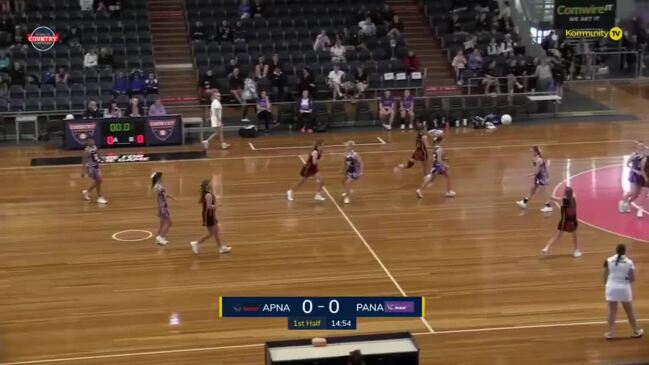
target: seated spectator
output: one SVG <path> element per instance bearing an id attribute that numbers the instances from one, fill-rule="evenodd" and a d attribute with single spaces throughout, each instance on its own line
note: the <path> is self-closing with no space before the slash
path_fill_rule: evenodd
<path id="1" fill-rule="evenodd" d="M 389 23 L 393 21 L 395 14 L 394 10 L 390 7 L 390 5 L 386 3 L 381 10 L 380 15 L 384 23 Z"/>
<path id="2" fill-rule="evenodd" d="M 121 4 L 119 0 L 107 0 L 106 2 L 108 10 L 109 13 L 111 18 L 115 19 L 120 18 L 121 14 Z"/>
<path id="3" fill-rule="evenodd" d="M 491 38 L 491 39 L 487 47 L 487 55 L 492 56 L 496 56 L 500 54 L 501 53 L 501 49 L 499 44 L 497 43 L 495 38 Z"/>
<path id="4" fill-rule="evenodd" d="M 234 27 L 232 29 L 233 38 L 234 42 L 246 42 L 247 38 L 247 35 L 243 27 L 241 20 L 237 20 Z"/>
<path id="5" fill-rule="evenodd" d="M 481 11 L 476 15 L 475 20 L 475 31 L 480 33 L 484 32 L 488 32 L 490 28 L 489 20 L 487 17 L 487 12 L 485 11 Z"/>
<path id="6" fill-rule="evenodd" d="M 344 95 L 342 91 L 342 87 L 345 75 L 345 73 L 341 70 L 339 64 L 333 64 L 333 70 L 330 71 L 328 75 L 328 84 L 332 91 L 332 99 L 336 101 L 336 97 L 343 98 Z"/>
<path id="7" fill-rule="evenodd" d="M 263 0 L 254 0 L 253 8 L 252 10 L 252 14 L 256 17 L 261 17 L 265 16 L 265 13 L 266 7 Z"/>
<path id="8" fill-rule="evenodd" d="M 105 5 L 104 1 L 98 1 L 95 8 L 95 12 L 99 14 L 104 14 L 108 15 L 108 10 L 106 4 Z"/>
<path id="9" fill-rule="evenodd" d="M 67 84 L 70 77 L 70 75 L 66 69 L 65 67 L 59 67 L 59 71 L 56 74 L 56 83 L 59 84 Z"/>
<path id="10" fill-rule="evenodd" d="M 144 94 L 144 81 L 142 80 L 139 72 L 135 72 L 132 76 L 132 80 L 130 81 L 129 88 L 130 95 Z"/>
<path id="11" fill-rule="evenodd" d="M 364 4 L 362 4 L 359 9 L 358 9 L 354 15 L 354 22 L 357 23 L 361 21 L 365 20 L 369 13 L 369 12 L 366 5 Z"/>
<path id="12" fill-rule="evenodd" d="M 356 48 L 357 52 L 368 51 L 369 51 L 369 49 L 367 45 L 367 41 L 366 40 L 361 38 L 360 40 L 359 38 L 359 43 L 357 47 Z"/>
<path id="13" fill-rule="evenodd" d="M 529 59 L 529 58 L 525 61 L 524 68 L 524 75 L 527 76 L 526 81 L 526 90 L 532 89 L 536 87 L 536 69 L 539 63 L 539 59 L 537 58 Z"/>
<path id="14" fill-rule="evenodd" d="M 7 77 L 3 77 L 2 73 L 1 75 L 0 73 L 0 97 L 6 97 L 8 93 L 9 89 L 9 82 Z"/>
<path id="15" fill-rule="evenodd" d="M 270 76 L 274 94 L 276 95 L 275 100 L 281 102 L 285 101 L 285 92 L 287 77 L 283 71 L 283 67 L 280 65 L 275 67 L 273 71 Z"/>
<path id="16" fill-rule="evenodd" d="M 113 100 L 110 104 L 104 111 L 104 118 L 121 118 L 123 115 L 122 111 L 118 106 L 117 102 Z"/>
<path id="17" fill-rule="evenodd" d="M 147 95 L 152 94 L 158 94 L 159 92 L 159 82 L 157 78 L 153 72 L 148 73 L 148 77 L 145 81 L 145 92 Z"/>
<path id="18" fill-rule="evenodd" d="M 115 96 L 128 94 L 129 90 L 129 80 L 128 78 L 123 71 L 119 71 L 115 79 L 113 85 L 113 92 Z M 58 83 L 58 79 L 60 72 L 57 75 L 57 81 Z"/>
<path id="19" fill-rule="evenodd" d="M 401 34 L 404 30 L 404 26 L 402 22 L 400 20 L 398 15 L 394 15 L 390 23 L 389 22 L 389 27 L 388 36 L 397 37 L 397 38 L 401 36 Z"/>
<path id="20" fill-rule="evenodd" d="M 96 101 L 90 100 L 87 107 L 84 111 L 83 114 L 83 119 L 91 119 L 100 118 L 104 115 L 99 111 Z"/>
<path id="21" fill-rule="evenodd" d="M 344 27 L 343 30 L 342 34 L 339 34 L 338 37 L 340 39 L 342 44 L 349 49 L 353 49 L 357 46 L 359 42 L 357 33 L 353 32 L 349 32 L 351 31 L 346 27 Z"/>
<path id="22" fill-rule="evenodd" d="M 201 21 L 196 21 L 193 27 L 192 38 L 196 41 L 204 41 L 208 40 L 206 27 L 204 25 Z"/>
<path id="23" fill-rule="evenodd" d="M 16 49 L 20 49 L 24 51 L 25 51 L 30 47 L 27 43 L 27 39 L 17 32 L 15 33 L 12 45 L 8 48 L 11 50 Z"/>
<path id="24" fill-rule="evenodd" d="M 279 56 L 276 52 L 274 55 L 273 53 L 271 60 L 268 64 L 268 76 L 271 77 L 274 72 L 276 68 L 282 68 L 283 70 L 283 63 L 279 58 Z"/>
<path id="25" fill-rule="evenodd" d="M 456 82 L 460 87 L 463 83 L 462 74 L 466 67 L 467 63 L 467 61 L 462 50 L 458 50 L 458 51 L 452 61 L 452 66 L 455 72 L 456 78 Z"/>
<path id="26" fill-rule="evenodd" d="M 79 2 L 80 10 L 84 12 L 92 12 L 94 9 L 94 0 L 79 0 Z"/>
<path id="27" fill-rule="evenodd" d="M 368 87 L 368 74 L 363 63 L 360 63 L 353 72 L 354 82 L 353 94 L 353 98 L 356 99 L 361 98 Z"/>
<path id="28" fill-rule="evenodd" d="M 98 56 L 95 49 L 91 48 L 84 56 L 83 66 L 87 69 L 96 68 L 98 65 Z"/>
<path id="29" fill-rule="evenodd" d="M 249 109 L 253 106 L 256 101 L 258 97 L 257 87 L 257 83 L 255 80 L 255 73 L 251 71 L 244 81 L 244 86 L 242 94 L 243 104 L 244 105 L 242 113 L 242 121 L 247 122 L 250 120 L 247 117 Z"/>
<path id="30" fill-rule="evenodd" d="M 273 123 L 272 106 L 271 102 L 266 90 L 262 90 L 256 104 L 257 112 L 258 125 L 263 122 L 265 126 L 265 130 L 269 131 L 271 124 L 276 125 Z"/>
<path id="31" fill-rule="evenodd" d="M 474 48 L 476 48 L 477 44 L 477 36 L 475 35 L 471 35 L 463 44 L 463 46 L 465 54 L 470 54 L 472 53 Z"/>
<path id="32" fill-rule="evenodd" d="M 78 27 L 74 26 L 73 26 L 64 38 L 64 42 L 70 47 L 77 47 L 81 45 L 82 36 L 81 31 Z"/>
<path id="33" fill-rule="evenodd" d="M 376 27 L 371 18 L 368 14 L 366 18 L 358 23 L 359 29 L 359 35 L 360 35 L 367 38 L 374 37 L 376 34 Z"/>
<path id="34" fill-rule="evenodd" d="M 484 77 L 480 83 L 484 86 L 485 94 L 489 94 L 491 93 L 496 94 L 498 91 L 498 82 L 496 70 L 496 61 L 492 61 L 488 66 L 484 73 Z"/>
<path id="35" fill-rule="evenodd" d="M 162 104 L 161 99 L 159 99 L 159 98 L 155 100 L 154 104 L 149 107 L 148 114 L 150 116 L 162 116 L 167 115 L 166 109 L 165 108 Z"/>
<path id="36" fill-rule="evenodd" d="M 130 117 L 136 117 L 145 116 L 143 108 L 139 103 L 139 99 L 135 97 L 133 97 L 132 99 L 131 97 L 131 102 L 127 111 L 127 115 Z"/>
<path id="37" fill-rule="evenodd" d="M 515 60 L 511 60 L 508 65 L 507 72 L 506 70 L 507 77 L 508 93 L 513 94 L 515 90 L 522 91 L 525 89 L 522 83 L 522 77 L 524 73 L 524 68 Z"/>
<path id="38" fill-rule="evenodd" d="M 309 92 L 309 95 L 315 95 L 316 89 L 315 79 L 313 75 L 309 69 L 304 68 L 301 75 L 299 77 L 298 90 L 298 95 L 301 95 L 305 90 Z"/>
<path id="39" fill-rule="evenodd" d="M 331 58 L 332 56 L 331 61 L 334 63 L 345 63 L 346 61 L 345 55 L 346 51 L 346 49 L 342 44 L 340 40 L 337 40 L 333 47 L 332 46 L 330 50 Z"/>
<path id="40" fill-rule="evenodd" d="M 233 41 L 233 38 L 232 29 L 227 20 L 224 19 L 218 29 L 218 40 L 221 42 L 225 41 L 229 42 Z"/>
<path id="41" fill-rule="evenodd" d="M 323 28 L 317 36 L 314 42 L 313 49 L 315 51 L 319 51 L 328 50 L 331 46 L 331 41 L 326 32 Z"/>
<path id="42" fill-rule="evenodd" d="M 413 50 L 409 50 L 407 57 L 406 55 L 402 61 L 402 62 L 404 69 L 405 72 L 410 73 L 415 72 L 419 72 L 420 70 L 420 60 L 415 54 Z"/>
<path id="43" fill-rule="evenodd" d="M 482 69 L 483 65 L 483 59 L 478 48 L 474 48 L 472 53 L 469 55 L 468 64 L 469 68 L 472 72 L 474 76 L 478 75 Z"/>
<path id="44" fill-rule="evenodd" d="M 314 115 L 314 105 L 313 100 L 310 96 L 309 91 L 305 89 L 301 94 L 301 98 L 297 102 L 297 119 L 298 127 L 301 133 L 313 133 Z"/>
<path id="45" fill-rule="evenodd" d="M 225 68 L 226 68 L 226 72 L 228 75 L 228 76 L 233 72 L 235 68 L 239 68 L 239 66 L 238 62 L 236 58 L 233 58 L 229 60 L 228 63 Z"/>
<path id="46" fill-rule="evenodd" d="M 540 63 L 537 67 L 534 75 L 536 78 L 536 87 L 537 91 L 542 92 L 550 92 L 554 91 L 554 82 L 553 75 L 551 67 L 547 58 L 542 58 Z"/>
<path id="47" fill-rule="evenodd" d="M 105 47 L 100 48 L 100 53 L 98 57 L 98 61 L 97 61 L 99 66 L 107 68 L 114 68 L 114 63 L 112 54 L 110 49 Z"/>
<path id="48" fill-rule="evenodd" d="M 258 80 L 267 77 L 268 73 L 268 64 L 266 63 L 265 56 L 262 55 L 258 57 L 258 61 L 254 68 L 255 74 L 255 78 Z"/>
<path id="49" fill-rule="evenodd" d="M 509 34 L 506 34 L 504 39 L 501 43 L 499 49 L 500 47 L 500 54 L 501 54 L 507 57 L 510 57 L 514 55 L 514 48 L 516 47 L 516 43 L 512 40 L 511 34 L 507 33 Z"/>
<path id="50" fill-rule="evenodd" d="M 15 85 L 24 86 L 26 81 L 26 77 L 24 69 L 23 64 L 19 62 L 14 62 L 13 68 L 9 71 L 9 76 L 11 79 L 11 86 Z"/>
<path id="51" fill-rule="evenodd" d="M 49 67 L 44 70 L 42 78 L 42 84 L 48 84 L 54 86 L 56 83 L 56 75 L 53 69 L 54 68 Z"/>
<path id="52" fill-rule="evenodd" d="M 212 89 L 215 89 L 217 84 L 216 82 L 216 78 L 214 75 L 212 69 L 207 70 L 205 74 L 201 76 L 198 86 L 199 88 L 199 94 L 201 98 L 201 101 L 206 102 L 210 102 L 210 96 L 212 92 Z"/>
<path id="53" fill-rule="evenodd" d="M 379 119 L 383 126 L 386 130 L 391 130 L 395 115 L 395 109 L 396 103 L 393 96 L 389 90 L 385 90 L 383 95 L 379 100 Z"/>
<path id="54" fill-rule="evenodd" d="M 453 13 L 453 14 L 449 23 L 449 26 L 448 31 L 450 34 L 454 34 L 460 30 L 462 29 L 462 25 L 460 21 L 460 18 L 458 13 Z"/>
<path id="55" fill-rule="evenodd" d="M 241 77 L 239 68 L 235 67 L 232 72 L 228 75 L 228 79 L 230 91 L 233 96 L 239 104 L 244 104 L 244 99 L 243 101 L 242 94 L 244 85 L 244 81 Z"/>
<path id="56" fill-rule="evenodd" d="M 41 84 L 39 79 L 38 75 L 34 74 L 28 74 L 26 77 L 26 85 L 34 85 L 40 87 Z"/>
<path id="57" fill-rule="evenodd" d="M 251 9 L 250 5 L 249 0 L 241 0 L 241 2 L 239 8 L 239 13 L 240 19 L 247 19 L 251 17 Z"/>
<path id="58" fill-rule="evenodd" d="M 2 50 L 0 50 L 0 72 L 6 72 L 10 69 L 11 61 L 10 57 L 9 56 L 6 51 Z"/>

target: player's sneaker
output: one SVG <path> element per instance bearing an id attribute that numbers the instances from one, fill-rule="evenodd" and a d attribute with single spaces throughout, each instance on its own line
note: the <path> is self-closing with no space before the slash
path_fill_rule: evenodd
<path id="1" fill-rule="evenodd" d="M 221 149 L 226 150 L 230 148 L 232 146 L 229 144 L 224 142 L 224 143 L 221 144 Z"/>
<path id="2" fill-rule="evenodd" d="M 345 196 L 343 200 L 344 202 L 344 204 L 349 204 L 350 202 L 350 198 L 347 196 Z"/>
<path id="3" fill-rule="evenodd" d="M 201 142 L 203 146 L 203 148 L 207 150 L 209 147 L 209 141 L 205 140 Z"/>
<path id="4" fill-rule="evenodd" d="M 91 201 L 91 196 L 88 190 L 83 190 L 82 193 L 84 197 L 84 199 L 89 201 L 90 199 Z"/>
<path id="5" fill-rule="evenodd" d="M 452 191 L 454 190 L 449 190 L 451 191 L 446 192 L 445 196 L 448 197 L 455 197 L 457 195 L 456 192 Z"/>
<path id="6" fill-rule="evenodd" d="M 417 197 L 421 199 L 423 198 L 423 194 L 421 190 L 419 189 L 417 189 L 416 192 Z"/>
<path id="7" fill-rule="evenodd" d="M 109 202 L 103 197 L 98 197 L 98 199 L 96 201 L 97 203 L 102 204 L 106 204 Z"/>
<path id="8" fill-rule="evenodd" d="M 582 252 L 579 250 L 575 250 L 573 254 L 573 257 L 577 258 L 582 256 Z"/>
<path id="9" fill-rule="evenodd" d="M 219 253 L 223 254 L 230 253 L 231 251 L 231 247 L 223 245 L 219 249 Z"/>
<path id="10" fill-rule="evenodd" d="M 643 209 L 638 209 L 636 215 L 637 218 L 642 218 L 643 216 Z"/>
<path id="11" fill-rule="evenodd" d="M 543 213 L 550 213 L 554 210 L 553 209 L 551 206 L 547 206 L 547 205 L 542 208 L 539 210 Z"/>
<path id="12" fill-rule="evenodd" d="M 405 124 L 401 124 L 401 130 L 405 130 L 406 128 Z"/>
<path id="13" fill-rule="evenodd" d="M 164 246 L 168 244 L 168 242 L 165 238 L 161 236 L 157 236 L 156 239 L 156 243 L 159 245 Z"/>
<path id="14" fill-rule="evenodd" d="M 644 333 L 644 330 L 642 329 L 640 329 L 636 331 L 635 330 L 632 336 L 632 338 L 639 338 L 643 337 Z"/>
<path id="15" fill-rule="evenodd" d="M 620 213 L 624 213 L 626 212 L 626 208 L 625 206 L 626 204 L 624 200 L 620 200 L 618 204 L 618 210 Z"/>
<path id="16" fill-rule="evenodd" d="M 323 201 L 327 200 L 319 193 L 315 195 L 314 199 L 317 201 Z"/>
<path id="17" fill-rule="evenodd" d="M 288 190 L 287 193 L 287 200 L 292 201 L 294 200 L 293 193 L 293 191 L 292 190 Z"/>
<path id="18" fill-rule="evenodd" d="M 549 249 L 547 248 L 543 248 L 541 252 L 542 255 L 549 255 Z"/>
<path id="19" fill-rule="evenodd" d="M 526 204 L 524 200 L 523 200 L 519 200 L 521 201 L 517 201 L 516 204 L 523 209 L 526 209 L 527 207 L 527 202 Z"/>
<path id="20" fill-rule="evenodd" d="M 191 241 L 190 244 L 191 248 L 193 253 L 197 255 L 199 254 L 199 242 L 197 241 Z"/>

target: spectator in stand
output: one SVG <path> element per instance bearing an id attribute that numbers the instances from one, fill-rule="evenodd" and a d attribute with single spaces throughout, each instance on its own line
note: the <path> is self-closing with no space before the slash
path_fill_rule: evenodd
<path id="1" fill-rule="evenodd" d="M 316 89 L 315 78 L 311 72 L 308 68 L 304 68 L 299 78 L 298 89 L 298 95 L 301 95 L 305 90 L 309 92 L 309 95 L 315 95 Z"/>
<path id="2" fill-rule="evenodd" d="M 246 42 L 247 38 L 247 35 L 243 27 L 242 22 L 241 20 L 237 20 L 234 27 L 232 29 L 233 38 L 234 42 Z"/>
<path id="3" fill-rule="evenodd" d="M 354 15 L 354 22 L 357 23 L 361 21 L 365 20 L 369 13 L 369 12 L 366 5 L 362 4 L 360 7 Z"/>
<path id="4" fill-rule="evenodd" d="M 150 116 L 162 116 L 167 115 L 167 113 L 165 107 L 163 106 L 160 98 L 159 98 L 155 100 L 154 104 L 149 107 L 148 114 Z"/>
<path id="5" fill-rule="evenodd" d="M 394 10 L 390 7 L 390 5 L 386 3 L 381 10 L 380 15 L 383 20 L 384 23 L 388 23 L 392 21 L 395 15 L 395 14 Z"/>
<path id="6" fill-rule="evenodd" d="M 268 64 L 268 71 L 267 73 L 268 77 L 272 78 L 272 74 L 274 73 L 276 68 L 282 68 L 283 70 L 283 63 L 280 59 L 278 54 L 276 52 L 274 55 L 273 53 L 271 60 Z"/>
<path id="7" fill-rule="evenodd" d="M 25 13 L 27 9 L 25 0 L 14 0 L 14 7 L 15 13 Z"/>
<path id="8" fill-rule="evenodd" d="M 358 23 L 359 29 L 359 35 L 366 38 L 370 38 L 375 36 L 376 34 L 376 26 L 373 22 L 370 15 L 367 15 L 366 18 Z"/>
<path id="9" fill-rule="evenodd" d="M 506 57 L 512 57 L 514 54 L 514 48 L 516 47 L 516 43 L 512 40 L 512 38 L 511 34 L 507 33 L 504 39 L 501 43 L 499 49 L 500 47 L 500 54 L 504 55 Z"/>
<path id="10" fill-rule="evenodd" d="M 339 64 L 333 64 L 333 70 L 330 71 L 328 75 L 328 84 L 332 91 L 332 99 L 336 101 L 336 97 L 343 98 L 343 96 L 342 87 L 345 74 L 340 68 Z"/>
<path id="11" fill-rule="evenodd" d="M 8 93 L 9 89 L 9 82 L 5 76 L 4 78 L 2 74 L 0 74 L 0 97 L 6 97 Z"/>
<path id="12" fill-rule="evenodd" d="M 527 90 L 531 89 L 535 89 L 536 85 L 536 79 L 535 75 L 536 71 L 536 68 L 539 63 L 538 57 L 533 59 L 527 59 L 524 63 L 523 67 L 524 71 L 524 76 L 526 76 L 526 88 Z"/>
<path id="13" fill-rule="evenodd" d="M 392 20 L 390 21 L 389 26 L 389 30 L 386 36 L 398 38 L 401 37 L 401 33 L 404 32 L 404 26 L 400 19 L 398 15 L 394 15 Z"/>
<path id="14" fill-rule="evenodd" d="M 479 33 L 481 33 L 488 32 L 490 28 L 489 21 L 488 16 L 487 18 L 488 13 L 485 11 L 481 11 L 476 15 L 475 20 L 475 31 Z"/>
<path id="15" fill-rule="evenodd" d="M 448 32 L 451 34 L 455 34 L 456 33 L 462 29 L 462 25 L 460 21 L 460 18 L 458 13 L 454 12 L 451 17 L 449 24 Z"/>
<path id="16" fill-rule="evenodd" d="M 214 75 L 212 70 L 210 69 L 203 75 L 199 81 L 199 94 L 201 98 L 201 101 L 205 102 L 209 102 L 212 89 L 215 89 L 217 84 L 216 82 L 216 78 Z"/>
<path id="17" fill-rule="evenodd" d="M 233 39 L 232 29 L 228 21 L 224 19 L 218 29 L 218 33 L 219 41 L 222 42 L 231 42 Z"/>
<path id="18" fill-rule="evenodd" d="M 130 117 L 136 117 L 145 116 L 145 114 L 143 108 L 139 103 L 139 99 L 135 97 L 133 97 L 132 99 L 131 97 L 131 102 L 127 111 L 127 115 Z"/>
<path id="19" fill-rule="evenodd" d="M 42 80 L 42 84 L 48 84 L 53 86 L 56 85 L 56 75 L 52 67 L 47 67 L 43 73 Z"/>
<path id="20" fill-rule="evenodd" d="M 125 73 L 123 71 L 119 71 L 113 85 L 113 92 L 115 96 L 124 95 L 128 94 L 129 90 L 129 80 Z M 58 77 L 60 73 L 61 69 L 60 70 L 58 75 L 57 73 L 57 80 L 58 82 Z"/>
<path id="21" fill-rule="evenodd" d="M 524 87 L 521 81 L 523 81 L 522 77 L 524 74 L 524 64 L 522 65 L 515 60 L 511 60 L 508 66 L 507 71 L 507 75 L 508 93 L 512 94 L 516 91 L 523 91 Z"/>
<path id="22" fill-rule="evenodd" d="M 239 8 L 239 13 L 240 19 L 247 19 L 251 17 L 251 9 L 249 0 L 241 0 Z"/>
<path id="23" fill-rule="evenodd" d="M 56 74 L 56 83 L 59 84 L 67 84 L 70 77 L 70 75 L 65 67 L 59 67 L 59 71 Z"/>
<path id="24" fill-rule="evenodd" d="M 148 77 L 145 81 L 145 92 L 147 95 L 152 94 L 158 94 L 159 92 L 159 82 L 157 78 L 153 72 L 148 73 Z"/>
<path id="25" fill-rule="evenodd" d="M 226 66 L 226 71 L 228 75 L 228 77 L 233 72 L 235 68 L 239 68 L 239 66 L 238 62 L 236 58 L 231 58 Z"/>
<path id="26" fill-rule="evenodd" d="M 265 126 L 265 131 L 268 132 L 270 128 L 271 122 L 274 126 L 272 111 L 272 105 L 269 97 L 266 90 L 262 90 L 256 104 L 257 112 L 258 126 L 262 121 Z"/>
<path id="27" fill-rule="evenodd" d="M 268 64 L 266 63 L 265 56 L 262 55 L 258 57 L 258 61 L 254 68 L 255 75 L 255 79 L 257 80 L 268 77 Z"/>
<path id="28" fill-rule="evenodd" d="M 71 27 L 69 32 L 64 38 L 64 42 L 70 47 L 77 47 L 81 45 L 82 35 L 81 31 L 78 27 L 74 26 L 72 27 Z"/>
<path id="29" fill-rule="evenodd" d="M 345 55 L 346 53 L 346 49 L 342 44 L 340 40 L 338 39 L 334 45 L 330 50 L 331 57 L 331 61 L 334 63 L 345 63 L 346 61 Z"/>
<path id="30" fill-rule="evenodd" d="M 359 63 L 355 69 L 353 73 L 354 81 L 354 91 L 353 98 L 356 99 L 361 98 L 364 94 L 365 90 L 368 88 L 368 74 L 363 63 Z"/>
<path id="31" fill-rule="evenodd" d="M 244 88 L 242 93 L 243 105 L 244 105 L 242 113 L 242 121 L 249 122 L 247 115 L 249 110 L 255 103 L 258 97 L 257 87 L 257 83 L 255 80 L 255 73 L 251 71 L 244 81 Z"/>
<path id="32" fill-rule="evenodd" d="M 34 85 L 38 87 L 40 87 L 41 84 L 39 79 L 37 75 L 35 74 L 28 74 L 26 77 L 26 85 Z"/>
<path id="33" fill-rule="evenodd" d="M 478 48 L 474 48 L 472 53 L 469 55 L 468 64 L 469 68 L 474 76 L 478 76 L 483 66 L 483 59 Z"/>
<path id="34" fill-rule="evenodd" d="M 105 3 L 102 1 L 98 1 L 95 8 L 95 12 L 99 14 L 104 14 L 108 15 L 108 10 Z"/>
<path id="35" fill-rule="evenodd" d="M 484 87 L 485 94 L 494 94 L 494 95 L 498 93 L 498 82 L 496 68 L 496 62 L 495 60 L 490 63 L 485 71 L 484 77 L 481 82 Z"/>
<path id="36" fill-rule="evenodd" d="M 554 82 L 551 67 L 547 58 L 542 58 L 539 64 L 536 68 L 535 74 L 536 80 L 536 87 L 538 91 L 543 92 L 549 92 L 554 91 Z"/>
<path id="37" fill-rule="evenodd" d="M 314 116 L 314 105 L 313 100 L 310 96 L 309 91 L 305 89 L 301 94 L 301 98 L 297 102 L 297 115 L 298 128 L 300 128 L 300 132 L 303 133 L 307 132 L 309 133 L 313 133 Z"/>
<path id="38" fill-rule="evenodd" d="M 285 101 L 285 93 L 287 77 L 285 73 L 283 72 L 283 68 L 280 63 L 280 66 L 275 67 L 271 75 L 271 81 L 275 98 L 279 103 Z"/>
<path id="39" fill-rule="evenodd" d="M 115 19 L 120 17 L 121 15 L 121 4 L 119 0 L 107 0 L 106 3 L 108 6 L 108 11 L 110 15 L 111 18 Z"/>
<path id="40" fill-rule="evenodd" d="M 369 51 L 369 49 L 367 45 L 367 41 L 365 39 L 361 38 L 360 40 L 359 38 L 359 43 L 355 50 L 358 52 Z"/>
<path id="41" fill-rule="evenodd" d="M 324 51 L 328 50 L 331 46 L 331 41 L 326 32 L 323 28 L 317 36 L 314 42 L 313 49 L 315 51 Z"/>
<path id="42" fill-rule="evenodd" d="M 458 85 L 459 86 L 463 85 L 462 73 L 466 69 L 467 61 L 462 50 L 458 50 L 457 54 L 455 56 L 452 61 L 452 66 L 455 72 L 456 77 L 456 81 Z"/>
<path id="43" fill-rule="evenodd" d="M 6 72 L 10 69 L 11 61 L 10 57 L 9 56 L 6 51 L 0 49 L 0 72 Z"/>
<path id="44" fill-rule="evenodd" d="M 132 75 L 132 79 L 130 83 L 129 88 L 130 95 L 139 95 L 144 94 L 144 82 L 141 78 L 141 76 L 139 72 L 134 72 Z"/>
<path id="45" fill-rule="evenodd" d="M 0 0 L 0 13 L 4 14 L 8 14 L 11 13 L 11 5 L 10 0 Z"/>
<path id="46" fill-rule="evenodd" d="M 121 118 L 123 115 L 122 111 L 118 106 L 117 102 L 114 99 L 110 104 L 104 111 L 104 118 Z"/>
<path id="47" fill-rule="evenodd" d="M 244 85 L 244 81 L 241 76 L 239 68 L 235 67 L 232 72 L 228 75 L 228 79 L 230 91 L 233 96 L 239 104 L 244 104 L 244 100 L 242 96 L 243 89 Z"/>
<path id="48" fill-rule="evenodd" d="M 413 72 L 419 72 L 420 70 L 420 61 L 417 55 L 415 55 L 414 51 L 409 49 L 407 57 L 406 55 L 402 61 L 402 62 L 404 69 L 405 72 L 409 74 Z"/>
<path id="49" fill-rule="evenodd" d="M 358 38 L 358 34 L 354 32 L 350 32 L 350 30 L 346 27 L 344 27 L 343 30 L 342 34 L 339 34 L 339 40 L 340 38 L 342 44 L 349 49 L 353 49 L 357 46 L 359 42 Z"/>
<path id="50" fill-rule="evenodd" d="M 9 71 L 9 76 L 11 80 L 11 86 L 15 85 L 24 86 L 26 81 L 24 67 L 22 63 L 18 62 L 14 62 L 13 68 Z"/>
<path id="51" fill-rule="evenodd" d="M 506 33 L 512 31 L 513 27 L 513 21 L 511 17 L 511 7 L 509 1 L 504 1 L 503 6 L 498 15 L 499 27 L 502 33 Z"/>
<path id="52" fill-rule="evenodd" d="M 97 67 L 98 65 L 98 56 L 96 52 L 95 48 L 91 48 L 84 56 L 83 64 L 84 68 L 88 69 L 92 69 Z"/>
<path id="53" fill-rule="evenodd" d="M 204 25 L 201 21 L 196 21 L 193 27 L 192 38 L 196 41 L 204 41 L 208 40 L 206 27 Z"/>
<path id="54" fill-rule="evenodd" d="M 100 53 L 98 57 L 98 65 L 102 67 L 103 68 L 114 68 L 114 62 L 112 54 L 110 49 L 106 47 L 102 47 L 100 50 Z"/>
<path id="55" fill-rule="evenodd" d="M 87 103 L 89 104 L 85 110 L 84 109 L 83 115 L 83 119 L 92 119 L 101 118 L 104 116 L 98 108 L 96 101 L 92 100 Z"/>
<path id="56" fill-rule="evenodd" d="M 94 9 L 94 0 L 79 0 L 79 2 L 80 10 L 84 12 L 92 12 Z"/>
<path id="57" fill-rule="evenodd" d="M 492 37 L 487 47 L 487 55 L 490 56 L 496 56 L 500 54 L 500 47 L 496 41 L 496 40 L 497 39 Z"/>
<path id="58" fill-rule="evenodd" d="M 20 35 L 18 30 L 14 36 L 14 38 L 12 44 L 9 48 L 11 50 L 16 49 L 20 49 L 23 51 L 25 51 L 29 49 L 27 42 L 26 36 Z"/>
<path id="59" fill-rule="evenodd" d="M 476 47 L 477 45 L 477 36 L 475 35 L 471 35 L 463 44 L 465 54 L 469 54 L 470 55 Z"/>
<path id="60" fill-rule="evenodd" d="M 265 15 L 265 11 L 266 7 L 263 0 L 254 0 L 254 3 L 252 13 L 253 13 L 255 17 L 262 17 Z"/>

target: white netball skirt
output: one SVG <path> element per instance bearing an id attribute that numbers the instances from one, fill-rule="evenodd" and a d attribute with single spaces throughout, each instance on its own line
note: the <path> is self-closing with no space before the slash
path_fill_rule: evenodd
<path id="1" fill-rule="evenodd" d="M 606 284 L 606 301 L 613 302 L 632 302 L 632 290 L 630 285 L 621 284 Z"/>

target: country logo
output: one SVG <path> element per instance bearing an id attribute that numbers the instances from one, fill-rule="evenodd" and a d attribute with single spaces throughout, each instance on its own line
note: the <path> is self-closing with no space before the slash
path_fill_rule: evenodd
<path id="1" fill-rule="evenodd" d="M 162 142 L 167 140 L 173 133 L 176 125 L 176 120 L 149 120 L 148 124 L 157 140 Z"/>
<path id="2" fill-rule="evenodd" d="M 414 313 L 415 309 L 414 302 L 410 301 L 389 301 L 385 303 L 385 313 Z"/>
<path id="3" fill-rule="evenodd" d="M 46 26 L 39 26 L 32 31 L 27 37 L 28 40 L 36 50 L 44 52 L 52 49 L 59 39 L 59 34 L 54 32 L 52 29 Z"/>
<path id="4" fill-rule="evenodd" d="M 85 144 L 86 139 L 94 137 L 96 129 L 97 123 L 95 122 L 89 122 L 87 123 L 68 123 L 68 129 L 77 143 L 81 144 Z"/>

